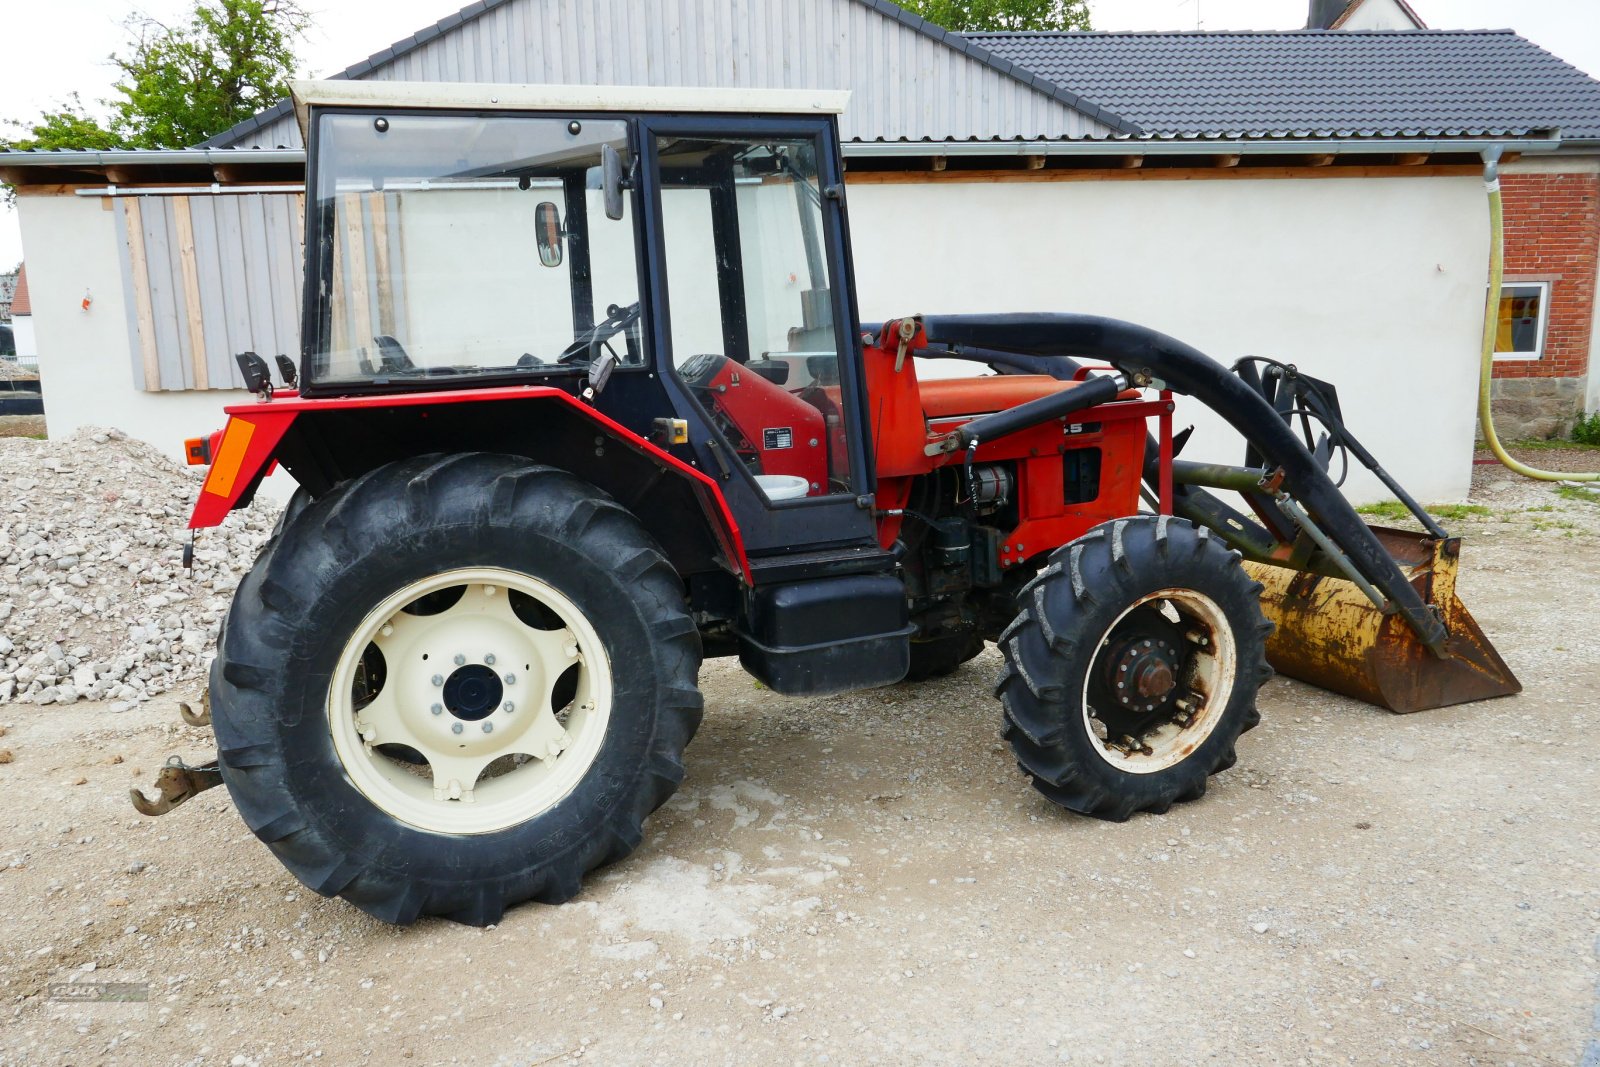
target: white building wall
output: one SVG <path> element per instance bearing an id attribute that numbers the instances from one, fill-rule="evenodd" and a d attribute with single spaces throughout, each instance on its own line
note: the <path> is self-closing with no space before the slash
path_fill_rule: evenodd
<path id="1" fill-rule="evenodd" d="M 252 396 L 245 391 L 145 392 L 136 388 L 114 217 L 110 199 L 68 196 L 18 196 L 17 204 L 24 245 L 28 251 L 30 297 L 40 357 L 39 370 L 45 401 L 48 432 L 51 439 L 61 439 L 86 426 L 117 428 L 151 443 L 181 463 L 184 439 L 222 428 L 224 405 L 250 402 Z M 294 484 L 281 473 L 270 478 L 263 492 L 284 499 Z M 92 300 L 88 311 L 81 307 L 86 292 Z"/>
<path id="2" fill-rule="evenodd" d="M 33 363 L 37 358 L 38 350 L 32 315 L 15 315 L 11 322 L 17 358 L 21 362 Z"/>
<path id="3" fill-rule="evenodd" d="M 861 317 L 871 322 L 915 312 L 1073 311 L 1128 319 L 1168 333 L 1227 363 L 1245 354 L 1274 357 L 1336 384 L 1350 429 L 1424 503 L 1463 500 L 1470 486 L 1478 352 L 1487 264 L 1487 222 L 1477 177 L 1411 178 L 901 184 L 852 186 L 849 192 Z M 1175 426 L 1198 425 L 1184 458 L 1242 463 L 1243 442 L 1212 413 L 1180 400 Z M 1360 503 L 1390 495 L 1365 473 L 1351 475 L 1346 492 Z"/>
<path id="4" fill-rule="evenodd" d="M 1355 179 L 853 184 L 849 193 L 861 313 L 868 321 L 917 312 L 1078 311 L 1131 319 L 1174 335 L 1228 363 L 1245 353 L 1279 358 L 1336 383 L 1351 428 L 1395 475 L 1426 503 L 1463 499 L 1470 483 L 1478 344 L 1487 264 L 1487 226 L 1477 177 Z M 182 439 L 220 426 L 222 405 L 249 401 L 242 392 L 143 392 L 135 388 L 112 216 L 93 197 L 19 197 L 52 438 L 86 425 L 116 426 L 179 457 Z M 1181 403 L 1177 425 L 1199 424 L 1185 457 L 1239 462 L 1243 447 L 1219 419 Z M 1352 475 L 1349 491 L 1359 502 L 1387 495 L 1364 475 Z M 94 297 L 88 313 L 78 308 L 85 289 Z"/>

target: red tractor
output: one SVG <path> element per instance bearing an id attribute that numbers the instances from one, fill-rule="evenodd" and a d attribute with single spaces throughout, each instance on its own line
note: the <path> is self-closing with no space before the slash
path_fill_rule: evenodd
<path id="1" fill-rule="evenodd" d="M 644 821 L 684 778 L 683 754 L 703 715 L 696 674 L 704 657 L 730 656 L 777 693 L 815 696 L 942 675 L 998 643 L 1003 732 L 1032 784 L 1063 808 L 1116 821 L 1200 797 L 1259 717 L 1254 702 L 1271 657 L 1303 676 L 1403 711 L 1516 690 L 1516 683 L 1450 590 L 1458 544 L 1417 508 L 1426 536 L 1369 530 L 1326 474 L 1341 453 L 1387 476 L 1342 425 L 1334 389 L 1283 364 L 1247 360 L 1229 369 L 1173 339 L 1127 323 L 1076 315 L 916 316 L 864 327 L 857 314 L 836 119 L 844 94 L 327 82 L 300 86 L 296 102 L 309 147 L 302 358 L 238 357 L 257 402 L 231 408 L 225 430 L 190 444 L 191 459 L 210 466 L 190 527 L 202 530 L 248 503 L 275 464 L 299 484 L 275 535 L 237 590 L 208 690 L 220 766 L 163 771 L 161 809 L 221 779 L 250 827 L 305 885 L 395 923 L 433 914 L 486 925 L 512 903 L 570 899 L 586 872 L 636 849 Z M 1250 443 L 1243 467 L 1176 461 L 1172 395 L 1190 394 L 1222 414 Z M 927 356 L 971 360 L 985 376 L 922 381 L 917 366 Z M 1235 510 L 1208 489 L 1237 491 L 1249 510 Z"/>

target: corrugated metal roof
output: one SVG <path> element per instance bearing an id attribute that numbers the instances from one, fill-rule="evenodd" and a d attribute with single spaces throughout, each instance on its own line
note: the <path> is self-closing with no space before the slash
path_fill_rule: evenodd
<path id="1" fill-rule="evenodd" d="M 988 50 L 1101 104 L 1140 125 L 1148 137 L 1286 137 L 1517 136 L 1533 130 L 1559 128 L 1566 141 L 1600 139 L 1600 83 L 1510 30 L 1452 31 L 1159 32 L 970 34 Z"/>

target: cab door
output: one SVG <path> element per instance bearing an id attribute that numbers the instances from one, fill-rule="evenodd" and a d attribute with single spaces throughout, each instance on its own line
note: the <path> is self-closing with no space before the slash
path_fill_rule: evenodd
<path id="1" fill-rule="evenodd" d="M 754 565 L 759 557 L 837 548 L 877 556 L 872 509 L 873 477 L 866 438 L 855 305 L 834 120 L 702 117 L 641 121 L 645 249 L 655 310 L 652 325 L 660 375 L 679 415 L 689 422 L 694 462 L 718 481 L 735 514 Z"/>

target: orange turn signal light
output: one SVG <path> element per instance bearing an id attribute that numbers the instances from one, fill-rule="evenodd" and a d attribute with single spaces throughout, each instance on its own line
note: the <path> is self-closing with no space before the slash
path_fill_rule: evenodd
<path id="1" fill-rule="evenodd" d="M 188 465 L 208 465 L 211 461 L 210 437 L 197 437 L 185 439 L 185 457 Z"/>

